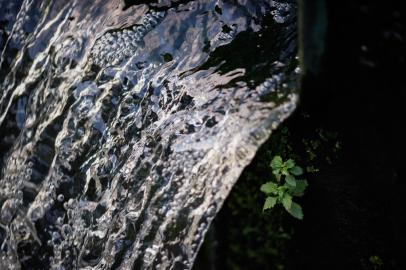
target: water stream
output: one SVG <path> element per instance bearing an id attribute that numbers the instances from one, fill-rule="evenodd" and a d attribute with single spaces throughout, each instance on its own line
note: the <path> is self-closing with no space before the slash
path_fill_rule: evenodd
<path id="1" fill-rule="evenodd" d="M 271 131 L 293 111 L 298 99 L 296 88 L 298 70 L 296 56 L 296 4 L 292 1 L 250 0 L 140 1 L 96 0 L 92 1 L 0 0 L 0 269 L 190 269 L 209 226 L 245 166 L 249 164 L 259 146 L 270 136 Z"/>

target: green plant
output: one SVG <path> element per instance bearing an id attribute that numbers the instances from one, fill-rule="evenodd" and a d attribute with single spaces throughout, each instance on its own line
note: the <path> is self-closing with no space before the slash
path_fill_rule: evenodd
<path id="1" fill-rule="evenodd" d="M 375 255 L 369 257 L 369 261 L 372 265 L 374 269 L 382 269 L 384 265 L 383 261 L 382 260 L 379 256 Z"/>
<path id="2" fill-rule="evenodd" d="M 272 160 L 270 164 L 274 178 L 275 178 L 261 186 L 260 190 L 267 195 L 263 208 L 264 211 L 275 207 L 275 205 L 280 204 L 294 217 L 299 219 L 303 219 L 303 214 L 301 206 L 297 203 L 293 201 L 293 197 L 298 197 L 302 196 L 308 184 L 306 180 L 299 180 L 294 178 L 303 174 L 303 169 L 295 164 L 294 160 L 290 159 L 284 162 L 280 156 L 275 156 Z"/>

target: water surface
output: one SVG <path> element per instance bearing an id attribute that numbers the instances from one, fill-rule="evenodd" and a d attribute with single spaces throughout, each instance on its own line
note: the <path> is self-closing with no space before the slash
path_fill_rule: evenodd
<path id="1" fill-rule="evenodd" d="M 0 0 L 0 244 L 0 269 L 190 269 L 207 229 L 245 166 L 249 164 L 259 146 L 268 138 L 272 130 L 294 110 L 297 100 L 295 89 L 298 70 L 296 60 L 296 5 L 287 1 L 254 0 L 144 1 L 44 1 L 34 0 L 16 1 Z"/>

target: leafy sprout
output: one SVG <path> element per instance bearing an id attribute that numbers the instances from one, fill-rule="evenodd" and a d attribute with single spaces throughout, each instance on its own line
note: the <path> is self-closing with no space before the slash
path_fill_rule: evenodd
<path id="1" fill-rule="evenodd" d="M 291 159 L 285 161 L 279 156 L 275 156 L 272 160 L 270 164 L 275 180 L 272 180 L 262 185 L 260 189 L 263 192 L 267 195 L 263 208 L 264 212 L 266 210 L 272 209 L 275 205 L 280 204 L 284 207 L 286 211 L 294 217 L 299 219 L 303 219 L 303 212 L 300 205 L 293 201 L 293 197 L 301 197 L 308 185 L 307 181 L 303 179 L 296 179 L 303 174 L 303 169 L 295 164 L 295 161 Z"/>

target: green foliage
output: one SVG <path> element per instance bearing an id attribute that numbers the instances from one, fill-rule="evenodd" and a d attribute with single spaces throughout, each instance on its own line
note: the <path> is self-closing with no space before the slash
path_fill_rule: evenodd
<path id="1" fill-rule="evenodd" d="M 384 265 L 384 264 L 382 260 L 379 256 L 375 255 L 369 257 L 369 261 L 375 270 L 376 269 L 382 269 Z"/>
<path id="2" fill-rule="evenodd" d="M 267 195 L 263 208 L 264 211 L 275 207 L 276 205 L 281 204 L 287 212 L 297 219 L 303 219 L 303 213 L 300 205 L 293 201 L 293 197 L 298 197 L 302 196 L 308 184 L 306 180 L 302 179 L 296 179 L 297 176 L 301 176 L 303 173 L 303 169 L 295 164 L 294 159 L 288 159 L 285 163 L 280 156 L 275 156 L 271 161 L 270 165 L 274 179 L 262 185 L 260 190 Z"/>

